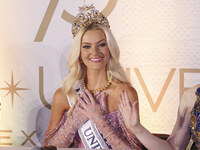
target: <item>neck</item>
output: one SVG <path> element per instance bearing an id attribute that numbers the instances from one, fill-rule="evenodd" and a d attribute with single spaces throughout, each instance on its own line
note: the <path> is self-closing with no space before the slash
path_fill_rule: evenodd
<path id="1" fill-rule="evenodd" d="M 86 83 L 86 87 L 90 90 L 95 90 L 104 86 L 105 86 L 105 85 L 108 81 L 107 74 L 106 70 L 96 71 L 98 70 L 87 70 Z"/>

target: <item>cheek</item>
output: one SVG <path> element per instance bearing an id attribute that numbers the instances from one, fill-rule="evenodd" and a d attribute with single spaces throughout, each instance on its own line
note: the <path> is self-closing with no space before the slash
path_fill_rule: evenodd
<path id="1" fill-rule="evenodd" d="M 105 57 L 106 55 L 109 60 L 110 58 L 110 54 L 111 56 L 109 49 L 106 49 L 104 53 Z"/>
<path id="2" fill-rule="evenodd" d="M 86 57 L 88 55 L 88 51 L 86 50 L 81 50 L 81 57 Z"/>

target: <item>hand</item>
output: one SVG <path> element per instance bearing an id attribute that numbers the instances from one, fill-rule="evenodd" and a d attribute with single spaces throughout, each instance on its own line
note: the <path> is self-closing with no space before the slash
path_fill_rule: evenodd
<path id="1" fill-rule="evenodd" d="M 109 113 L 108 102 L 108 94 L 104 92 L 99 93 L 95 94 L 94 95 L 94 96 L 98 103 L 99 102 L 101 106 L 101 107 L 105 112 L 105 114 L 108 114 Z"/>
<path id="2" fill-rule="evenodd" d="M 100 96 L 96 96 L 99 101 L 99 102 L 96 100 L 95 99 L 91 93 L 87 90 L 80 95 L 82 96 L 78 98 L 78 102 L 80 103 L 79 108 L 80 111 L 86 116 L 90 119 L 94 121 L 96 121 L 100 118 L 102 117 L 108 112 L 106 100 L 107 99 L 107 95 L 104 93 L 98 95 Z M 83 98 L 84 100 L 84 101 L 82 100 Z M 102 102 L 102 106 L 101 104 Z"/>
<path id="3" fill-rule="evenodd" d="M 86 116 L 80 111 L 78 106 L 80 105 L 80 102 L 78 102 L 75 107 L 72 113 L 72 118 L 77 121 L 73 122 L 75 123 L 75 127 L 76 125 L 77 127 L 81 125 L 87 121 L 88 119 L 88 117 Z"/>
<path id="4" fill-rule="evenodd" d="M 127 91 L 123 91 L 121 95 L 120 96 L 120 100 L 118 106 L 119 109 L 121 113 L 126 127 L 129 131 L 133 131 L 134 133 L 134 130 L 136 127 L 140 125 L 139 114 L 139 112 L 137 104 L 138 104 L 136 100 L 132 105 L 130 102 L 129 98 L 128 93 Z"/>

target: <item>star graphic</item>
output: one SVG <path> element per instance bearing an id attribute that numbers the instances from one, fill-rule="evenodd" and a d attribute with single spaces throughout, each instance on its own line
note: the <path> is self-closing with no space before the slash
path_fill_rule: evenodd
<path id="1" fill-rule="evenodd" d="M 14 82 L 13 72 L 12 71 L 11 80 L 11 84 L 9 84 L 6 80 L 5 82 L 8 86 L 9 87 L 4 87 L 0 88 L 0 90 L 7 90 L 8 92 L 4 97 L 4 98 L 9 94 L 11 94 L 12 105 L 13 107 L 14 95 L 14 94 L 18 95 L 21 99 L 22 98 L 18 93 L 17 91 L 24 90 L 31 90 L 27 88 L 16 87 L 18 86 L 18 84 L 22 81 L 18 81 L 15 85 Z"/>

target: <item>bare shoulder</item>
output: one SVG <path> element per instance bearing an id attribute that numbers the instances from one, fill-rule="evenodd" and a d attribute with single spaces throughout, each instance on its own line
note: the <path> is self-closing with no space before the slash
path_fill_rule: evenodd
<path id="1" fill-rule="evenodd" d="M 56 90 L 54 94 L 53 100 L 52 107 L 59 107 L 61 109 L 68 110 L 69 109 L 69 105 L 67 99 L 67 98 L 62 89 L 63 88 L 60 88 Z"/>
<path id="2" fill-rule="evenodd" d="M 123 91 L 128 91 L 128 95 L 131 102 L 133 102 L 139 99 L 138 98 L 137 92 L 134 87 L 133 87 L 130 85 L 122 83 L 120 83 L 120 85 L 119 83 L 117 87 L 116 85 L 115 91 L 118 96 L 118 98 Z"/>
<path id="3" fill-rule="evenodd" d="M 65 111 L 69 109 L 69 105 L 67 99 L 67 98 L 62 89 L 63 88 L 59 88 L 59 90 L 58 88 L 54 94 L 53 101 L 51 107 L 51 115 L 49 125 L 47 131 L 47 132 L 53 130 L 57 125 L 60 121 Z"/>

